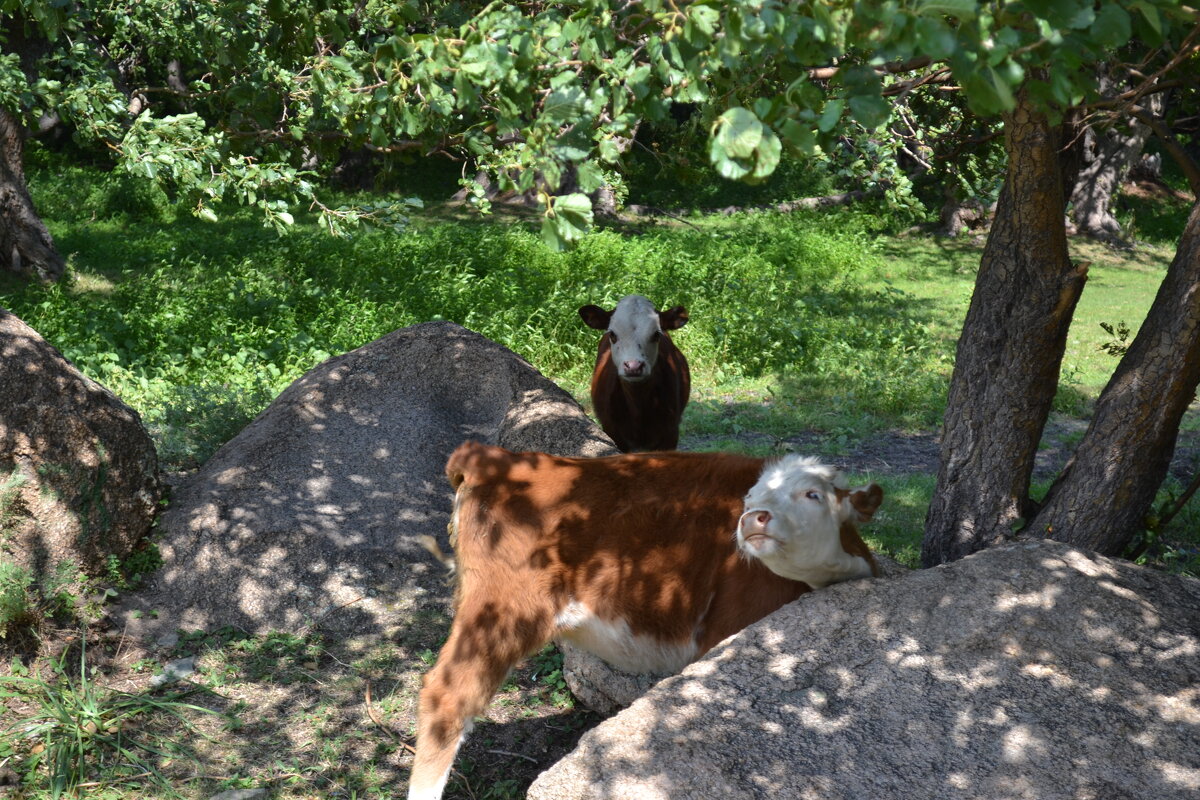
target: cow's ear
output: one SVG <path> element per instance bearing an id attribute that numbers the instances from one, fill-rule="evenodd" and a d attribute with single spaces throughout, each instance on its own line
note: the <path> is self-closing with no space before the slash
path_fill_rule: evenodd
<path id="1" fill-rule="evenodd" d="M 684 326 L 688 320 L 688 311 L 682 306 L 676 306 L 668 310 L 659 312 L 660 325 L 663 330 L 675 330 Z"/>
<path id="2" fill-rule="evenodd" d="M 601 330 L 607 330 L 612 316 L 613 311 L 605 311 L 598 306 L 589 304 L 580 308 L 578 312 L 583 321 L 591 328 Z"/>
<path id="3" fill-rule="evenodd" d="M 867 486 L 861 487 L 850 490 L 848 498 L 859 522 L 869 522 L 882 503 L 884 494 L 882 488 L 873 483 Z"/>

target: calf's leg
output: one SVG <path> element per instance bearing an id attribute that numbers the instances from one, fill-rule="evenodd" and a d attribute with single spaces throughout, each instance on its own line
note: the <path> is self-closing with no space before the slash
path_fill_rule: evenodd
<path id="1" fill-rule="evenodd" d="M 457 750 L 468 732 L 473 718 L 483 711 L 512 668 L 522 659 L 550 639 L 553 625 L 550 609 L 516 608 L 503 601 L 474 602 L 467 598 L 459 607 L 448 638 L 433 669 L 426 675 L 420 696 L 417 746 L 409 787 L 408 800 L 437 800 L 441 797 Z"/>

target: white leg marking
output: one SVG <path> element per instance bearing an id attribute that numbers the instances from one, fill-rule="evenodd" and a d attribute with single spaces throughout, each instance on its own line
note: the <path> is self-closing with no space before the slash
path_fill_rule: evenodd
<path id="1" fill-rule="evenodd" d="M 441 800 L 442 796 L 459 749 L 473 728 L 474 720 L 469 718 L 464 724 L 464 728 L 454 749 L 454 756 L 451 760 L 451 764 L 433 785 L 421 787 L 410 785 L 407 796 L 407 800 Z"/>

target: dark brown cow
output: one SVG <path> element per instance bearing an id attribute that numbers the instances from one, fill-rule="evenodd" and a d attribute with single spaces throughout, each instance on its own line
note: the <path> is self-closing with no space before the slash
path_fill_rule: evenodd
<path id="1" fill-rule="evenodd" d="M 509 451 L 476 443 L 464 443 L 449 457 L 447 475 L 456 492 L 451 527 L 457 573 L 456 611 L 450 634 L 420 693 L 417 749 L 408 796 L 412 800 L 440 799 L 458 745 L 514 665 L 553 638 L 564 638 L 628 672 L 675 672 L 729 636 L 817 586 L 879 573 L 856 525 L 871 518 L 884 496 L 878 486 L 846 490 L 837 471 L 812 459 L 789 457 L 773 462 L 733 454 L 664 452 L 585 459 Z"/>
<path id="2" fill-rule="evenodd" d="M 595 414 L 603 429 L 623 452 L 675 449 L 678 444 L 680 420 L 690 395 L 690 374 L 686 358 L 673 342 L 668 332 L 682 327 L 688 320 L 687 311 L 681 305 L 660 313 L 646 297 L 628 294 L 611 312 L 594 305 L 581 306 L 578 313 L 588 326 L 606 332 L 600 341 L 591 384 L 591 396 Z"/>

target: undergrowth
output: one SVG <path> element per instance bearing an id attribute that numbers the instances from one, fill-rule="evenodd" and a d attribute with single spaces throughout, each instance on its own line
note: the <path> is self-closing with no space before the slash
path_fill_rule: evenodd
<path id="1" fill-rule="evenodd" d="M 196 733 L 188 717 L 193 713 L 216 713 L 183 700 L 193 690 L 155 695 L 148 692 L 135 694 L 102 688 L 86 658 L 86 635 L 79 639 L 79 662 L 74 670 L 67 660 L 72 648 L 65 649 L 59 659 L 51 664 L 51 678 L 42 678 L 15 662 L 11 674 L 0 676 L 0 700 L 23 707 L 25 711 L 0 731 L 0 759 L 14 762 L 25 784 L 46 789 L 49 797 L 77 796 L 88 778 L 103 775 L 103 783 L 151 786 L 159 796 L 180 797 L 160 769 L 161 761 L 189 757 L 179 741 L 180 728 L 191 735 Z M 151 722 L 155 718 L 170 718 L 171 724 L 159 731 Z"/>
<path id="2" fill-rule="evenodd" d="M 228 213 L 219 225 L 180 215 L 168 226 L 153 198 L 145 198 L 143 214 L 108 208 L 104 195 L 81 208 L 58 202 L 67 182 L 90 181 L 84 168 L 31 173 L 31 185 L 71 266 L 69 279 L 49 287 L 0 282 L 0 302 L 32 326 L 80 367 L 140 412 L 168 468 L 195 467 L 241 428 L 287 385 L 329 356 L 356 348 L 400 327 L 438 319 L 454 321 L 509 347 L 582 398 L 595 352 L 595 333 L 581 323 L 575 310 L 591 302 L 611 307 L 624 293 L 643 293 L 659 304 L 686 305 L 691 321 L 675 336 L 690 358 L 697 386 L 717 386 L 761 378 L 821 395 L 826 376 L 837 376 L 839 408 L 847 417 L 877 418 L 880 425 L 936 422 L 949 366 L 949 343 L 929 332 L 929 314 L 920 301 L 878 279 L 885 264 L 874 242 L 876 219 L 860 210 L 788 215 L 746 214 L 705 225 L 664 226 L 633 233 L 616 229 L 598 231 L 569 253 L 552 253 L 523 220 L 454 220 L 435 213 L 416 219 L 406 232 L 362 231 L 351 239 L 334 238 L 303 221 L 282 237 L 246 214 Z M 91 183 L 105 186 L 113 178 L 92 174 Z"/>

